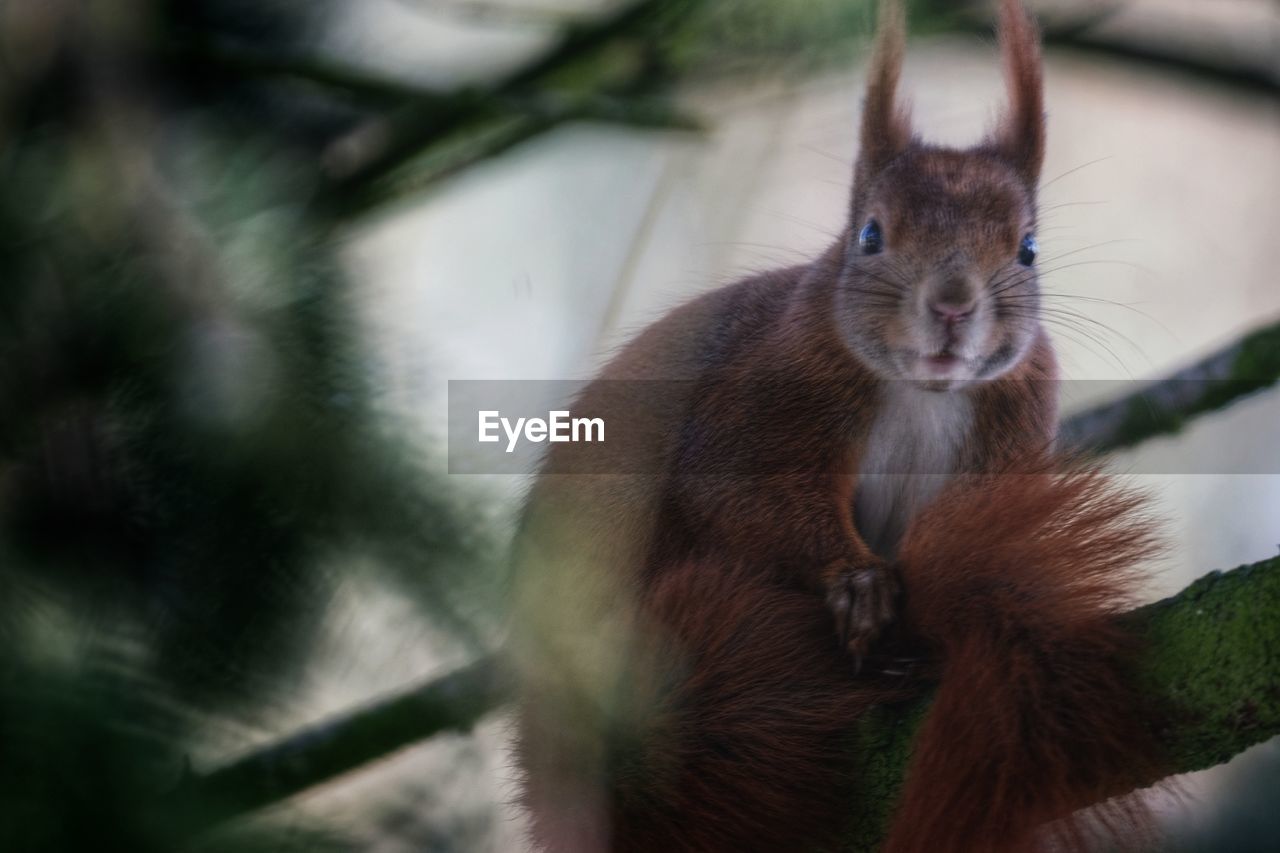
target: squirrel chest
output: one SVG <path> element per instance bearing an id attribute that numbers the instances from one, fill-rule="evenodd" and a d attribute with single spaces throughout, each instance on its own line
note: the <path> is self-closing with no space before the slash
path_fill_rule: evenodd
<path id="1" fill-rule="evenodd" d="M 938 494 L 958 469 L 961 453 L 973 424 L 972 400 L 964 393 L 928 391 L 904 382 L 889 382 L 883 389 L 878 413 L 867 436 L 857 463 L 857 485 L 854 502 L 855 523 L 865 542 L 881 557 L 891 558 L 911 519 Z"/>

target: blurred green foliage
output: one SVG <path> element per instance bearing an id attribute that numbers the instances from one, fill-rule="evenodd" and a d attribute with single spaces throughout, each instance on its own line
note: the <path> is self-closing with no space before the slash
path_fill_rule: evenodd
<path id="1" fill-rule="evenodd" d="M 304 213 L 317 178 L 306 138 L 256 119 L 252 102 L 201 83 L 208 71 L 167 47 L 179 35 L 233 36 L 279 46 L 306 29 L 298 4 L 156 3 L 6 7 L 4 38 L 9 58 L 0 90 L 0 543 L 0 850 L 175 850 L 200 809 L 167 813 L 162 806 L 182 784 L 191 747 L 223 724 L 287 699 L 314 645 L 334 586 L 354 565 L 379 567 L 380 579 L 420 603 L 424 616 L 469 641 L 484 633 L 491 548 L 473 513 L 426 471 L 423 454 L 378 413 L 330 227 Z M 337 842 L 302 826 L 284 837 L 242 832 L 216 849 L 322 849 Z"/>
<path id="2" fill-rule="evenodd" d="M 829 67 L 846 67 L 857 59 L 868 46 L 875 28 L 876 4 L 873 0 L 707 0 L 691 4 L 691 11 L 674 33 L 669 47 L 673 65 L 685 74 L 704 78 L 721 76 L 777 78 L 810 73 Z M 972 3 L 949 0 L 917 0 L 908 4 L 914 38 L 949 29 L 972 14 Z"/>
<path id="3" fill-rule="evenodd" d="M 716 2 L 702 3 L 673 41 L 672 52 L 674 63 L 688 71 L 705 75 L 776 74 L 783 72 L 800 72 L 854 56 L 874 28 L 874 4 L 868 0 L 742 0 L 738 2 Z"/>

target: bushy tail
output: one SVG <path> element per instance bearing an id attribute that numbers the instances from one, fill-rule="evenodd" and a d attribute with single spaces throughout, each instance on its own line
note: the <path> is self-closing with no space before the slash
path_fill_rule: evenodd
<path id="1" fill-rule="evenodd" d="M 908 597 L 907 630 L 937 648 L 944 665 L 937 694 L 917 738 L 885 853 L 1012 853 L 1037 849 L 1037 827 L 1063 850 L 1087 849 L 1088 837 L 1102 830 L 1128 838 L 1125 850 L 1149 827 L 1147 812 L 1135 797 L 1104 800 L 1152 777 L 1155 752 L 1131 673 L 1136 642 L 1115 617 L 1133 604 L 1141 563 L 1160 549 L 1140 495 L 1117 489 L 1098 471 L 1077 468 L 1059 472 L 992 475 L 957 483 L 913 523 L 900 548 L 899 561 Z M 1104 804 L 1076 817 L 1072 812 L 1095 802 Z"/>
<path id="2" fill-rule="evenodd" d="M 1036 829 L 1049 821 L 1067 850 L 1083 847 L 1084 830 L 1069 816 L 1076 809 L 1126 790 L 1126 780 L 1145 778 L 1153 754 L 1128 670 L 1135 644 L 1113 617 L 1131 605 L 1139 562 L 1153 554 L 1155 543 L 1139 497 L 1113 488 L 1099 473 L 1081 472 L 989 476 L 956 483 L 911 527 L 899 553 L 907 597 L 902 627 L 941 661 L 941 684 L 916 741 L 886 853 L 1021 853 L 1035 848 Z M 535 840 L 542 849 L 580 853 L 607 851 L 761 851 L 835 849 L 857 813 L 858 768 L 850 740 L 852 724 L 873 705 L 898 700 L 919 689 L 900 680 L 855 672 L 822 599 L 750 567 L 692 562 L 668 567 L 637 597 L 643 625 L 628 664 L 612 676 L 607 713 L 597 703 L 574 703 L 552 698 L 525 704 L 521 755 Z M 1140 807 L 1122 799 L 1090 813 L 1130 829 L 1144 822 Z"/>

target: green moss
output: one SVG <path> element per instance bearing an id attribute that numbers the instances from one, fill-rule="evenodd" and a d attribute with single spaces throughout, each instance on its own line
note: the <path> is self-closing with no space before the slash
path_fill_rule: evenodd
<path id="1" fill-rule="evenodd" d="M 1233 378 L 1242 381 L 1253 381 L 1262 382 L 1267 385 L 1274 383 L 1280 375 L 1280 322 L 1269 327 L 1256 331 L 1242 342 L 1241 352 L 1233 367 Z"/>
<path id="2" fill-rule="evenodd" d="M 1135 614 L 1143 620 L 1150 650 L 1143 671 L 1144 690 L 1160 715 L 1159 736 L 1169 749 L 1169 758 L 1181 773 L 1222 763 L 1247 747 L 1268 738 L 1280 728 L 1280 557 L 1224 573 L 1215 572 L 1202 578 L 1174 598 L 1146 608 Z"/>
<path id="3" fill-rule="evenodd" d="M 1280 324 L 1276 324 L 1254 332 L 1241 342 L 1239 353 L 1234 361 L 1228 378 L 1219 382 L 1206 382 L 1203 394 L 1190 413 L 1196 413 L 1218 409 L 1239 398 L 1271 386 L 1280 378 Z"/>
<path id="4" fill-rule="evenodd" d="M 1197 415 L 1223 408 L 1239 399 L 1270 387 L 1280 379 L 1280 322 L 1253 332 L 1239 344 L 1239 350 L 1225 377 L 1204 380 L 1188 379 L 1183 381 L 1200 383 L 1199 394 L 1188 403 L 1180 403 L 1175 406 L 1161 405 L 1149 396 L 1138 394 L 1128 402 L 1124 418 L 1114 434 L 1098 449 L 1103 451 L 1131 447 L 1155 436 L 1177 433 Z"/>
<path id="5" fill-rule="evenodd" d="M 1129 401 L 1124 418 L 1111 441 L 1104 449 L 1115 449 L 1133 446 L 1147 439 L 1158 435 L 1175 433 L 1181 430 L 1187 419 L 1182 413 L 1157 406 L 1146 397 L 1138 396 Z"/>
<path id="6" fill-rule="evenodd" d="M 854 737 L 853 749 L 860 758 L 856 802 L 853 812 L 857 817 L 846 836 L 849 840 L 847 850 L 853 852 L 879 850 L 896 805 L 911 752 L 914 738 L 930 706 L 930 698 L 926 697 L 903 705 L 883 706 L 873 709 L 859 721 Z"/>

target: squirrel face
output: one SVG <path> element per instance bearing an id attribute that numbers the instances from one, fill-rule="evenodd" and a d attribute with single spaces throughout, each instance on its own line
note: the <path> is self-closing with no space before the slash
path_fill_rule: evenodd
<path id="1" fill-rule="evenodd" d="M 909 380 L 940 390 L 977 380 L 992 379 L 1018 363 L 1030 347 L 1038 331 L 1039 289 L 1035 266 L 1035 219 L 1033 195 L 1013 168 L 994 152 L 960 151 L 912 146 L 878 174 L 866 191 L 849 232 L 837 304 L 843 335 L 862 361 L 883 378 Z"/>
<path id="2" fill-rule="evenodd" d="M 1034 25 L 1017 0 L 1004 0 L 1001 11 L 1000 36 L 1010 105 L 990 137 L 973 148 L 961 150 L 928 146 L 914 136 L 907 111 L 895 98 L 905 41 L 901 4 L 885 3 L 869 75 L 844 260 L 833 308 L 842 338 L 859 359 L 881 378 L 911 381 L 936 391 L 997 377 L 1021 361 L 1039 332 L 1040 291 L 1036 271 L 1036 189 L 1045 146 L 1039 42 Z"/>

